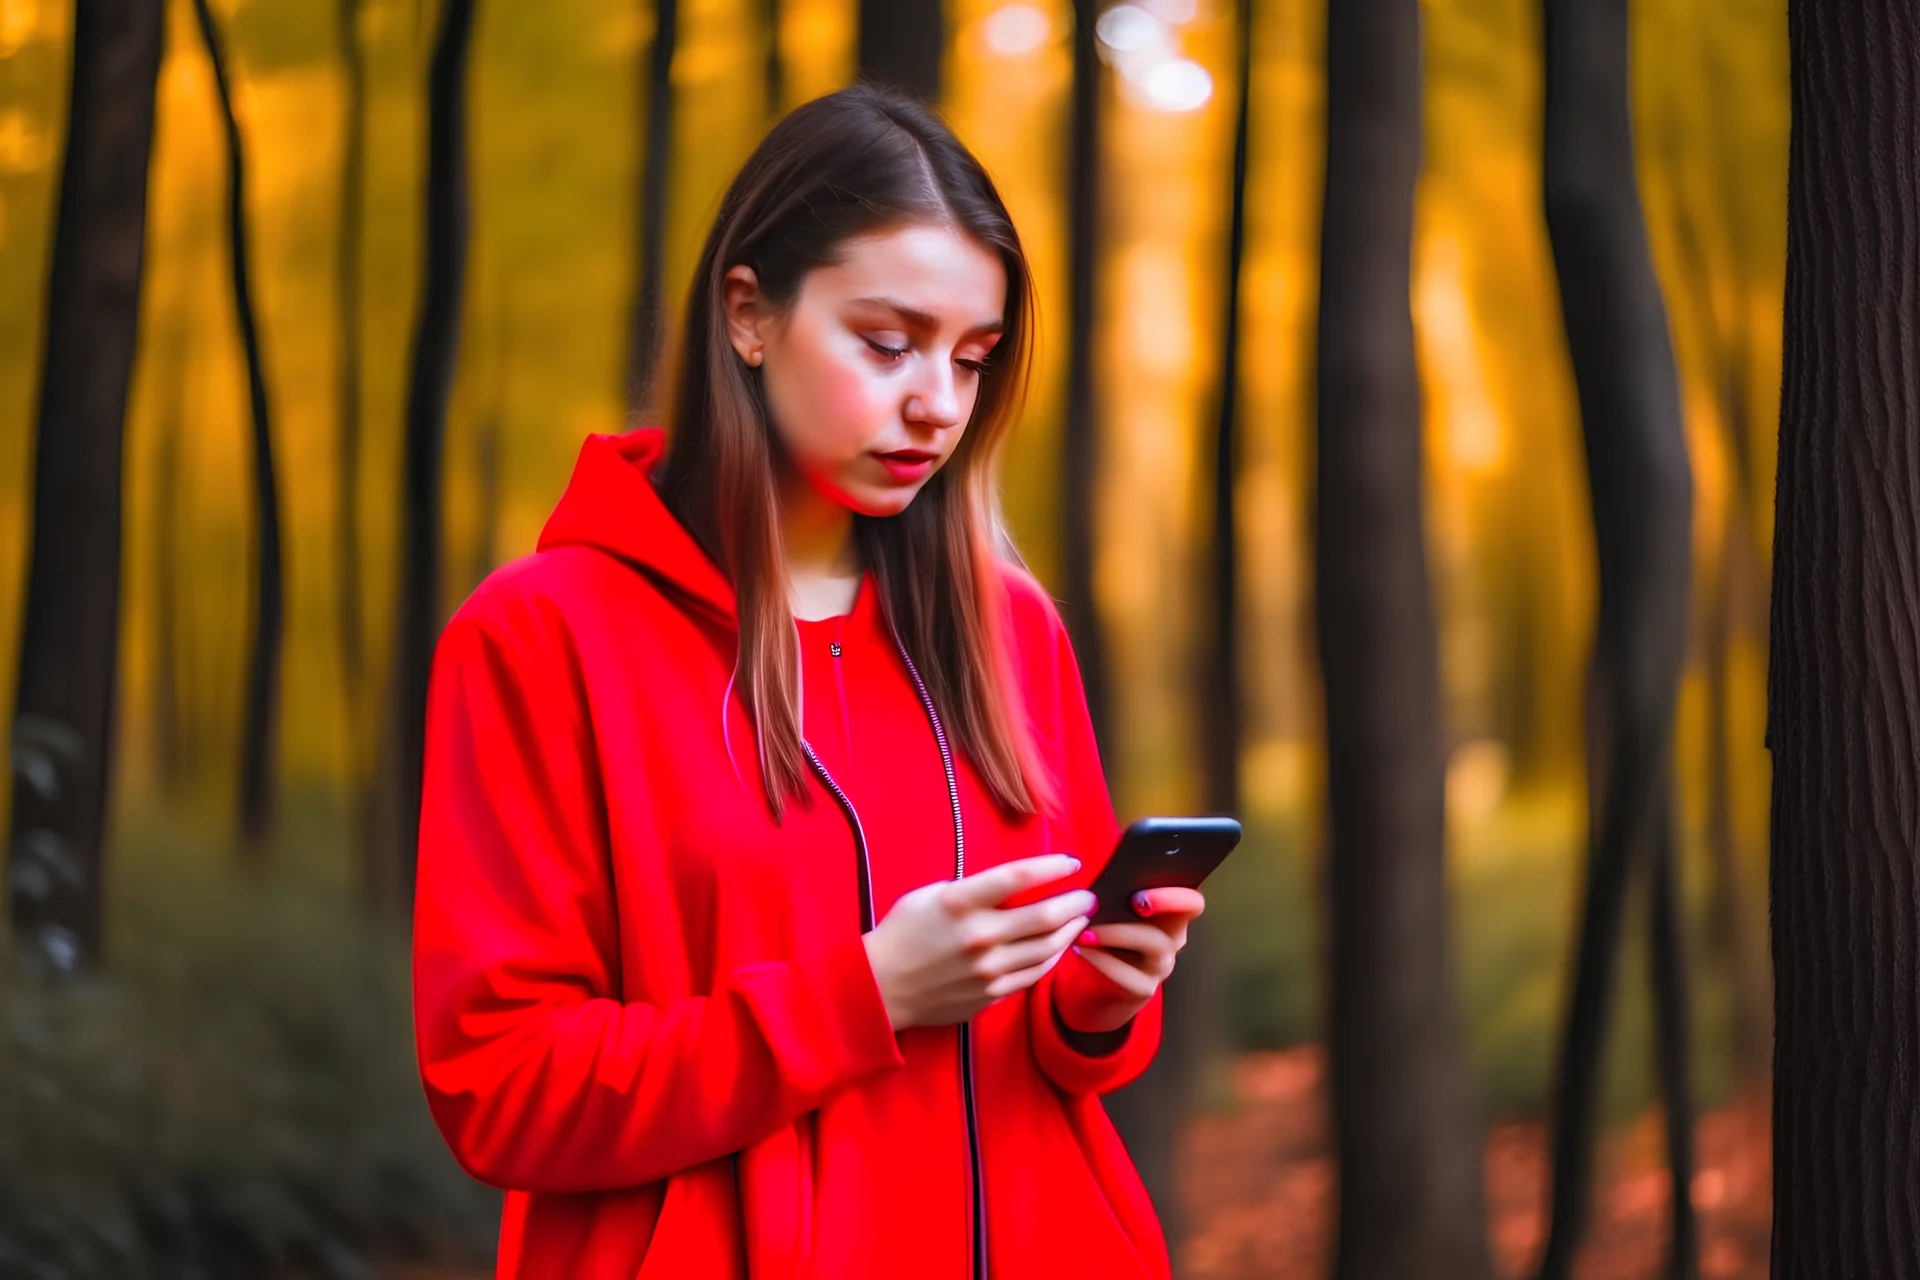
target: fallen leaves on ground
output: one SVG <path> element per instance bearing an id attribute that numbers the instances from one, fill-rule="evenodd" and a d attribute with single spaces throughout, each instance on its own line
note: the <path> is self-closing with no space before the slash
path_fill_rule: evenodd
<path id="1" fill-rule="evenodd" d="M 1326 1129 L 1323 1052 L 1312 1048 L 1245 1056 L 1233 1070 L 1238 1110 L 1196 1120 L 1184 1141 L 1182 1178 L 1189 1235 L 1179 1251 L 1186 1280 L 1318 1280 L 1329 1272 L 1335 1180 Z M 1693 1201 L 1700 1222 L 1702 1280 L 1764 1280 L 1770 1229 L 1770 1153 L 1767 1097 L 1763 1091 L 1703 1115 L 1697 1123 Z M 1661 1115 L 1656 1110 L 1601 1142 L 1593 1217 L 1576 1270 L 1577 1280 L 1647 1280 L 1661 1274 L 1669 1214 Z M 1549 1136 L 1539 1121 L 1496 1124 L 1489 1135 L 1486 1157 L 1490 1239 L 1501 1276 L 1525 1276 L 1545 1239 Z"/>

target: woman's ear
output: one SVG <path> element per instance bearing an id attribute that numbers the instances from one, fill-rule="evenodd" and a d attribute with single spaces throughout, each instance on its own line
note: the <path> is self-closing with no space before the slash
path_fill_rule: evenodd
<path id="1" fill-rule="evenodd" d="M 763 327 L 766 319 L 764 302 L 754 270 L 746 265 L 736 265 L 728 270 L 723 280 L 723 300 L 730 343 L 746 364 L 757 367 L 761 364 L 764 345 Z"/>

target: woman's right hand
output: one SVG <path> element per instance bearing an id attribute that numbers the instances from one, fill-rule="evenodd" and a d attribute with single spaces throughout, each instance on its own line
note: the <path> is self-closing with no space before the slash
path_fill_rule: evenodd
<path id="1" fill-rule="evenodd" d="M 1004 910 L 998 905 L 1023 890 L 1065 878 L 1079 869 L 1078 859 L 1057 853 L 1010 862 L 955 881 L 939 881 L 906 893 L 865 938 L 867 953 L 890 1020 L 896 1032 L 914 1026 L 961 1024 L 998 1000 L 1032 986 L 1049 971 L 1088 924 L 1097 900 L 1084 889 L 1061 893 L 1029 905 Z"/>

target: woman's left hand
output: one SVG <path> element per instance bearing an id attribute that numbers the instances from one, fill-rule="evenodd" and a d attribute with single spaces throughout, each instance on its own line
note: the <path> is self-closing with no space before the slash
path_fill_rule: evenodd
<path id="1" fill-rule="evenodd" d="M 1196 890 L 1169 886 L 1135 893 L 1132 904 L 1139 921 L 1096 925 L 1083 932 L 1073 949 L 1108 982 L 1079 984 L 1069 1000 L 1056 1002 L 1062 1023 L 1074 1031 L 1093 1034 L 1115 1030 L 1136 1016 L 1174 969 L 1177 955 L 1186 944 L 1189 924 L 1205 910 L 1204 896 Z"/>

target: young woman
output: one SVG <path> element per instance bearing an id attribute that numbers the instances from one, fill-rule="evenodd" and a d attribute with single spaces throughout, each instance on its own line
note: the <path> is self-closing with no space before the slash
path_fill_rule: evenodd
<path id="1" fill-rule="evenodd" d="M 435 662 L 423 804 L 415 942 L 418 1053 L 434 1117 L 465 1168 L 507 1192 L 498 1274 L 573 1280 L 743 1277 L 1122 1278 L 1166 1276 L 1168 1257 L 1152 1208 L 1097 1099 L 1142 1071 L 1160 1035 L 1159 987 L 1203 902 L 1193 891 L 1158 890 L 1135 901 L 1140 920 L 1090 929 L 1088 883 L 1117 838 L 1071 647 L 1048 597 L 1005 556 L 992 467 L 1025 377 L 1032 322 L 1028 268 L 1006 210 L 981 166 L 930 113 L 906 100 L 861 87 L 798 108 L 755 151 L 724 199 L 692 285 L 673 382 L 670 430 L 590 439 L 534 554 L 492 575 L 447 628 Z"/>

